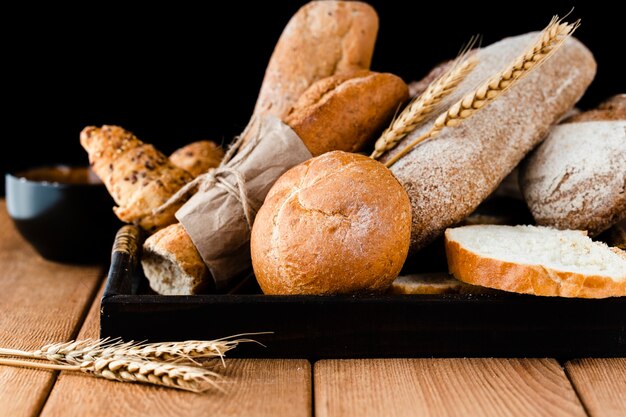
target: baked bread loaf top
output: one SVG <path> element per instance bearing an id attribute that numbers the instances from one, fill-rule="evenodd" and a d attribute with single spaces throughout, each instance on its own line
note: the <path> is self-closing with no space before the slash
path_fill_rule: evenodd
<path id="1" fill-rule="evenodd" d="M 391 120 L 402 103 L 408 99 L 408 88 L 400 78 L 392 74 L 371 72 L 364 70 L 349 72 L 325 78 L 314 83 L 300 98 L 284 120 L 299 136 L 312 154 L 316 156 L 334 150 L 357 152 L 378 135 Z"/>
<path id="2" fill-rule="evenodd" d="M 444 231 L 446 227 L 456 224 L 471 213 L 498 185 L 523 157 L 545 137 L 550 127 L 578 101 L 595 75 L 596 65 L 592 55 L 584 45 L 571 37 L 551 58 L 470 118 L 456 127 L 443 129 L 439 135 L 419 145 L 390 168 L 406 189 L 410 197 L 413 211 L 411 251 L 419 250 Z M 458 87 L 443 103 L 444 108 L 448 107 L 489 77 L 501 71 L 514 59 L 536 40 L 537 32 L 506 39 L 476 51 L 477 65 Z M 389 159 L 417 137 L 429 130 L 436 115 L 401 141 L 395 149 L 382 156 L 381 161 Z"/>
<path id="3" fill-rule="evenodd" d="M 623 121 L 592 121 L 562 124 L 554 127 L 548 137 L 524 162 L 520 168 L 520 185 L 525 199 L 537 223 L 562 229 L 576 229 L 588 231 L 593 237 L 626 217 L 626 120 Z"/>
<path id="4" fill-rule="evenodd" d="M 626 94 L 620 94 L 612 97 L 599 105 L 597 109 L 592 110 L 577 114 L 565 120 L 565 122 L 569 123 L 573 122 L 594 121 L 622 120 L 626 120 Z"/>
<path id="5" fill-rule="evenodd" d="M 194 177 L 196 177 L 207 172 L 210 168 L 214 168 L 220 165 L 221 161 L 225 154 L 223 149 L 218 145 L 211 141 L 198 141 L 189 144 L 177 150 L 168 157 L 172 163 L 178 167 L 188 172 Z"/>
<path id="6" fill-rule="evenodd" d="M 363 2 L 331 0 L 327 1 L 313 1 L 301 7 L 288 23 L 278 41 L 268 65 L 254 112 L 255 116 L 273 115 L 283 120 L 293 105 L 307 88 L 316 81 L 341 72 L 359 69 L 369 69 L 378 30 L 378 16 L 372 7 Z"/>
<path id="7" fill-rule="evenodd" d="M 166 210 L 156 213 L 152 212 L 163 204 L 184 185 L 192 179 L 190 174 L 171 163 L 168 158 L 153 147 L 140 141 L 136 136 L 120 127 L 104 125 L 100 128 L 92 126 L 84 128 L 80 135 L 81 144 L 88 153 L 90 163 L 94 172 L 103 182 L 118 206 L 113 209 L 116 214 L 123 222 L 135 223 L 147 231 L 153 231 L 176 222 L 174 214 L 183 203 L 173 205 Z"/>
<path id="8" fill-rule="evenodd" d="M 181 224 L 177 223 L 162 229 L 151 236 L 144 242 L 141 262 L 144 273 L 150 284 L 151 288 L 159 294 L 168 295 L 188 295 L 200 293 L 212 284 L 208 270 L 190 238 Z"/>
<path id="9" fill-rule="evenodd" d="M 289 170 L 275 183 L 258 213 L 252 230 L 251 252 L 254 271 L 264 294 L 332 294 L 381 291 L 387 288 L 400 271 L 407 255 L 410 231 L 410 207 L 407 195 L 393 175 L 380 163 L 361 155 L 335 151 L 316 157 Z"/>
<path id="10" fill-rule="evenodd" d="M 584 232 L 568 230 L 564 231 L 538 226 L 508 226 L 480 225 L 449 229 L 445 232 L 446 250 L 450 272 L 458 279 L 468 283 L 511 292 L 548 296 L 592 298 L 602 298 L 616 296 L 626 296 L 626 253 L 616 248 L 612 249 L 602 243 L 592 241 Z"/>

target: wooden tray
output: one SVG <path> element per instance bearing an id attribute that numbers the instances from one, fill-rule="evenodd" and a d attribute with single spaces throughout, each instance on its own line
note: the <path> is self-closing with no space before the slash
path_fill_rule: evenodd
<path id="1" fill-rule="evenodd" d="M 126 340 L 144 340 L 155 341 L 197 339 L 213 339 L 241 333 L 270 331 L 274 334 L 254 336 L 267 347 L 245 343 L 228 356 L 320 359 L 326 358 L 413 357 L 548 357 L 567 358 L 597 356 L 626 356 L 626 298 L 595 300 L 537 297 L 503 293 L 478 295 L 448 295 L 304 296 L 270 296 L 255 294 L 198 295 L 192 296 L 165 296 L 151 293 L 137 261 L 140 256 L 141 233 L 135 226 L 124 226 L 117 234 L 113 249 L 111 265 L 101 306 L 101 337 L 120 337 Z"/>

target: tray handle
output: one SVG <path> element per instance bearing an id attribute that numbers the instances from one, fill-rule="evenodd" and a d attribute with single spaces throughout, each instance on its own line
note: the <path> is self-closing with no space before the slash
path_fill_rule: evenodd
<path id="1" fill-rule="evenodd" d="M 137 286 L 134 282 L 134 272 L 137 266 L 137 262 L 139 258 L 139 254 L 141 238 L 141 231 L 137 226 L 131 225 L 125 225 L 117 231 L 113 245 L 111 256 L 111 262 L 104 297 L 121 294 L 129 294 L 135 290 Z"/>

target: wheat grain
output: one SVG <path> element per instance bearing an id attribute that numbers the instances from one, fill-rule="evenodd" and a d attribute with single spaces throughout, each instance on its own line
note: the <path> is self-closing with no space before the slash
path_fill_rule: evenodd
<path id="1" fill-rule="evenodd" d="M 439 77 L 429 85 L 425 91 L 410 103 L 382 134 L 375 144 L 375 148 L 370 157 L 376 160 L 386 152 L 394 148 L 406 135 L 412 131 L 438 108 L 444 98 L 450 94 L 476 65 L 477 61 L 474 57 L 468 56 L 468 51 L 460 56 L 454 64 Z"/>
<path id="2" fill-rule="evenodd" d="M 219 375 L 204 368 L 152 361 L 135 358 L 117 357 L 109 357 L 75 363 L 70 362 L 58 363 L 46 363 L 4 358 L 0 358 L 0 365 L 5 365 L 65 371 L 80 371 L 97 377 L 126 382 L 136 382 L 156 385 L 195 392 L 203 392 L 211 388 L 221 389 L 217 384 Z"/>
<path id="3" fill-rule="evenodd" d="M 436 119 L 433 126 L 424 134 L 414 140 L 385 163 L 387 167 L 391 166 L 420 143 L 435 136 L 445 127 L 455 127 L 484 107 L 521 79 L 537 68 L 549 58 L 579 26 L 580 20 L 571 24 L 561 21 L 555 16 L 533 44 L 513 61 L 506 69 L 488 80 L 462 98 Z"/>

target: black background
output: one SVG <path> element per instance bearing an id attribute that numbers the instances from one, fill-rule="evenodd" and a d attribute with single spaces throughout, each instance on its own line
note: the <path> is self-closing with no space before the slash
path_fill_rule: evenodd
<path id="1" fill-rule="evenodd" d="M 167 153 L 191 141 L 202 139 L 227 141 L 244 127 L 252 111 L 268 60 L 283 27 L 304 1 L 275 2 L 231 2 L 222 4 L 207 2 L 201 6 L 189 6 L 176 2 L 163 7 L 131 8 L 109 2 L 78 7 L 25 5 L 19 10 L 4 14 L 3 82 L 4 124 L 0 165 L 2 171 L 50 163 L 87 164 L 86 155 L 78 143 L 79 132 L 86 125 L 119 124 Z M 590 107 L 608 96 L 625 90 L 623 65 L 625 33 L 623 17 L 610 3 L 569 1 L 543 3 L 509 2 L 499 7 L 471 2 L 456 6 L 444 1 L 428 2 L 428 12 L 417 1 L 410 7 L 407 1 L 370 1 L 380 14 L 380 29 L 372 67 L 376 71 L 394 72 L 409 81 L 421 78 L 433 65 L 454 56 L 471 35 L 482 34 L 484 46 L 505 37 L 543 28 L 553 14 L 566 14 L 575 6 L 571 19 L 582 18 L 582 25 L 576 34 L 594 53 L 599 67 L 596 79 L 581 102 L 581 107 Z"/>

